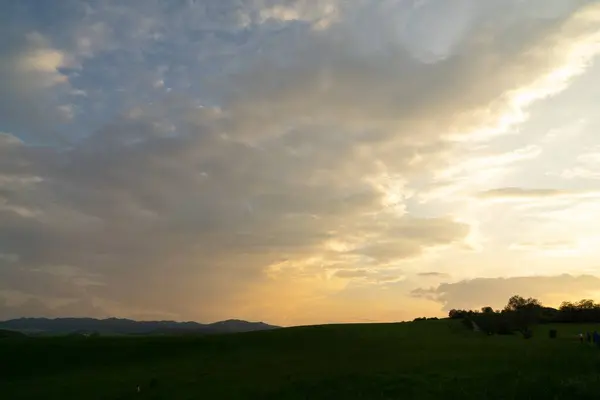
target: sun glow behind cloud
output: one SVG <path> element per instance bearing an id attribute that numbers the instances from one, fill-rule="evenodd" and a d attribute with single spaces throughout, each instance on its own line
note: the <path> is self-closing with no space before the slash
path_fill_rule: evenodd
<path id="1" fill-rule="evenodd" d="M 529 117 L 527 109 L 535 102 L 558 94 L 566 89 L 572 80 L 586 71 L 590 64 L 600 52 L 600 29 L 596 29 L 591 32 L 587 32 L 576 38 L 570 37 L 569 42 L 563 44 L 559 47 L 563 53 L 562 60 L 556 66 L 529 85 L 506 93 L 507 111 L 498 117 L 497 122 L 494 126 L 484 128 L 474 132 L 450 134 L 452 139 L 480 140 L 488 140 L 498 135 L 515 132 L 513 128 L 525 122 Z M 564 31 L 569 31 L 576 28 L 581 23 L 592 24 L 600 27 L 600 14 L 593 8 L 581 12 L 573 17 L 572 21 L 563 27 Z M 541 49 L 537 51 L 545 51 Z"/>
<path id="2" fill-rule="evenodd" d="M 596 63 L 600 52 L 600 8 L 594 3 L 501 0 L 449 2 L 287 1 L 259 2 L 191 2 L 165 8 L 161 1 L 114 4 L 70 0 L 55 9 L 1 6 L 16 22 L 0 20 L 10 44 L 0 46 L 0 121 L 0 195 L 0 316 L 73 314 L 210 320 L 237 317 L 286 324 L 368 320 L 395 320 L 443 313 L 447 303 L 467 301 L 454 292 L 456 286 L 471 291 L 472 304 L 492 302 L 505 290 L 505 279 L 534 274 L 539 285 L 532 295 L 554 299 L 560 281 L 588 294 L 600 263 L 594 221 L 600 219 L 597 148 L 576 148 L 575 140 L 593 143 L 600 119 L 590 113 L 593 90 L 599 91 Z M 438 286 L 430 297 L 416 296 L 432 285 Z M 554 134 L 543 128 L 549 119 L 557 122 Z M 580 280 L 560 274 L 589 274 Z M 567 108 L 560 102 L 575 98 Z"/>

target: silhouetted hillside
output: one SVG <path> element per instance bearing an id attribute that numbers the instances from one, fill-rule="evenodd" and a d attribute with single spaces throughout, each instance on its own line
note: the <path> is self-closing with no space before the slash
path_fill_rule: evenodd
<path id="1" fill-rule="evenodd" d="M 223 321 L 210 324 L 202 324 L 195 322 L 155 321 L 137 321 L 126 319 L 111 318 L 107 319 L 79 318 L 59 318 L 55 319 L 39 318 L 21 318 L 0 322 L 0 329 L 39 334 L 60 334 L 94 332 L 101 334 L 175 334 L 228 333 L 256 331 L 274 329 L 279 327 L 259 322 L 250 322 L 238 320 Z"/>
<path id="2" fill-rule="evenodd" d="M 12 338 L 27 337 L 23 333 L 15 331 L 9 330 L 4 330 L 0 329 L 0 339 L 7 338 Z"/>

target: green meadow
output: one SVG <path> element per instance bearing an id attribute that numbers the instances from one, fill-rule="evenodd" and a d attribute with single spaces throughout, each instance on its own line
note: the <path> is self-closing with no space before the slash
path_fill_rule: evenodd
<path id="1" fill-rule="evenodd" d="M 576 336 L 581 331 L 600 329 L 600 326 L 564 324 L 536 326 L 533 338 L 526 340 L 521 335 L 489 336 L 469 331 L 458 321 L 441 320 L 388 324 L 335 325 L 289 328 L 260 332 L 212 336 L 185 337 L 9 338 L 0 340 L 0 398 L 9 400 L 30 399 L 341 399 L 598 399 L 600 395 L 600 348 L 580 343 Z M 558 339 L 550 339 L 547 332 L 553 328 L 558 329 Z"/>

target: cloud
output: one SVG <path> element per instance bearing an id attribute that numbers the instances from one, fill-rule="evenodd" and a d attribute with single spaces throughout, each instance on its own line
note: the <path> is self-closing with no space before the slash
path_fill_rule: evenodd
<path id="1" fill-rule="evenodd" d="M 559 249 L 566 249 L 571 248 L 576 244 L 566 240 L 559 240 L 552 242 L 526 242 L 516 243 L 514 246 L 515 249 L 524 249 L 522 250 L 531 249 L 546 249 L 550 250 Z"/>
<path id="2" fill-rule="evenodd" d="M 592 152 L 587 152 L 578 156 L 576 161 L 575 166 L 564 170 L 560 175 L 562 177 L 566 179 L 600 179 L 600 172 L 598 172 L 598 168 L 600 165 L 600 151 L 594 151 Z"/>
<path id="3" fill-rule="evenodd" d="M 441 168 L 435 171 L 433 183 L 426 189 L 421 191 L 418 195 L 419 200 L 423 203 L 439 200 L 446 201 L 457 201 L 469 197 L 474 188 L 488 186 L 505 178 L 508 174 L 517 170 L 520 164 L 538 158 L 542 153 L 542 148 L 536 145 L 530 145 L 509 151 L 500 152 L 478 144 L 474 146 L 461 149 L 461 158 L 456 160 L 449 166 Z"/>
<path id="4" fill-rule="evenodd" d="M 552 242 L 522 242 L 511 244 L 508 249 L 515 251 L 520 251 L 534 254 L 539 256 L 552 257 L 581 257 L 582 253 L 588 250 L 585 242 L 581 243 L 576 241 L 554 241 Z"/>
<path id="5" fill-rule="evenodd" d="M 427 298 L 441 303 L 445 311 L 452 309 L 478 309 L 484 306 L 491 306 L 496 309 L 504 306 L 512 295 L 519 295 L 537 298 L 547 305 L 552 306 L 557 306 L 563 301 L 571 301 L 583 298 L 598 298 L 600 294 L 598 290 L 600 286 L 600 278 L 590 275 L 572 276 L 567 274 L 556 276 L 538 276 L 503 278 L 479 278 L 451 283 L 444 283 L 435 288 L 427 289 L 417 289 L 412 292 L 413 296 Z"/>
<path id="6" fill-rule="evenodd" d="M 469 232 L 469 226 L 446 219 L 414 219 L 409 217 L 400 221 L 395 225 L 381 231 L 378 238 L 374 238 L 364 246 L 358 247 L 352 252 L 382 261 L 408 258 L 420 255 L 425 248 L 443 245 L 447 245 L 464 240 Z M 367 232 L 372 234 L 377 231 L 371 230 Z"/>
<path id="7" fill-rule="evenodd" d="M 530 241 L 526 241 L 514 243 L 509 246 L 509 250 L 519 251 L 529 253 L 534 255 L 550 257 L 580 257 L 587 254 L 594 254 L 600 241 L 599 236 L 585 235 L 580 236 L 576 235 L 571 236 L 571 240 Z"/>
<path id="8" fill-rule="evenodd" d="M 479 197 L 486 199 L 525 199 L 536 198 L 557 197 L 573 195 L 571 193 L 565 190 L 551 189 L 533 189 L 513 187 L 503 188 L 493 189 L 479 193 Z"/>
<path id="9" fill-rule="evenodd" d="M 340 270 L 335 273 L 335 276 L 339 278 L 361 278 L 365 277 L 369 275 L 369 271 L 365 270 Z"/>
<path id="10" fill-rule="evenodd" d="M 448 212 L 415 213 L 410 204 L 415 180 L 429 180 L 455 160 L 465 138 L 498 126 L 506 114 L 515 111 L 514 94 L 571 61 L 568 51 L 595 31 L 592 6 L 554 9 L 554 15 L 541 17 L 521 13 L 512 1 L 466 2 L 455 12 L 438 2 L 418 10 L 402 2 L 278 2 L 197 2 L 186 7 L 163 9 L 160 2 L 149 1 L 135 9 L 126 5 L 79 5 L 82 17 L 59 34 L 34 45 L 14 39 L 11 67 L 1 70 L 13 82 L 1 87 L 1 107 L 12 120 L 11 134 L 0 134 L 0 253 L 17 255 L 10 263 L 1 259 L 0 282 L 24 295 L 52 302 L 90 301 L 108 313 L 154 313 L 206 320 L 237 316 L 251 319 L 284 318 L 288 308 L 302 314 L 302 308 L 327 299 L 355 280 L 390 282 L 405 279 L 397 267 L 429 253 L 465 243 L 471 227 Z M 67 140 L 43 147 L 17 137 L 26 136 L 29 120 L 42 121 L 24 105 L 29 98 L 43 110 L 38 94 L 48 91 L 62 96 L 62 86 L 67 93 L 82 92 L 75 109 L 62 100 L 48 102 L 69 115 Z M 537 156 L 540 149 L 531 147 L 496 160 L 496 166 Z M 68 81 L 62 78 L 70 57 L 74 58 Z M 446 12 L 457 13 L 455 23 L 448 20 Z M 20 103 L 17 115 L 6 111 Z M 295 304 L 282 305 L 284 296 Z M 445 38 L 439 44 L 431 34 Z"/>
<path id="11" fill-rule="evenodd" d="M 600 196 L 600 192 L 596 191 L 582 190 L 578 191 L 559 189 L 526 188 L 514 187 L 507 187 L 503 188 L 492 189 L 478 193 L 478 197 L 485 200 L 502 201 L 536 201 L 548 199 L 568 200 L 572 202 L 577 200 L 584 201 L 587 199 L 594 199 Z"/>
<path id="12" fill-rule="evenodd" d="M 600 173 L 597 172 L 597 170 L 594 170 L 583 167 L 576 167 L 574 168 L 570 168 L 565 170 L 561 173 L 561 177 L 568 179 L 575 179 L 579 178 L 584 179 L 600 179 Z"/>
<path id="13" fill-rule="evenodd" d="M 417 274 L 418 276 L 423 277 L 442 278 L 448 278 L 449 276 L 448 274 L 440 272 L 422 272 Z"/>
<path id="14" fill-rule="evenodd" d="M 304 0 L 300 1 L 287 2 L 287 4 L 277 4 L 262 8 L 259 13 L 261 22 L 266 22 L 272 19 L 282 21 L 305 21 L 310 22 L 314 29 L 325 29 L 338 20 L 339 16 L 339 10 L 340 6 L 337 0 L 322 1 L 318 3 Z"/>
<path id="15" fill-rule="evenodd" d="M 11 207 L 19 206 L 30 212 L 25 216 L 7 208 L 1 215 L 2 250 L 18 253 L 19 274 L 12 266 L 3 281 L 14 289 L 60 299 L 75 299 L 83 289 L 63 281 L 44 286 L 41 282 L 54 280 L 45 273 L 31 271 L 61 265 L 83 268 L 97 278 L 99 284 L 85 287 L 85 293 L 92 297 L 117 299 L 126 304 L 171 312 L 183 309 L 192 314 L 196 303 L 215 302 L 225 296 L 235 299 L 237 292 L 266 282 L 265 268 L 285 256 L 303 265 L 305 259 L 321 253 L 325 263 L 336 259 L 326 253 L 325 242 L 334 238 L 356 239 L 361 246 L 352 252 L 379 260 L 397 260 L 417 256 L 428 248 L 460 241 L 469 228 L 446 219 L 399 218 L 388 214 L 380 203 L 381 194 L 369 185 L 348 184 L 326 175 L 309 185 L 312 169 L 318 167 L 314 160 L 284 161 L 284 150 L 277 144 L 267 151 L 206 136 L 162 138 L 160 132 L 152 139 L 152 125 L 143 120 L 125 120 L 100 132 L 80 147 L 64 152 L 44 151 L 45 156 L 13 139 L 7 154 L 22 154 L 12 167 L 21 179 L 30 180 L 26 186 L 5 185 L 3 189 Z M 145 134 L 143 142 L 136 142 L 136 131 Z M 122 145 L 121 140 L 135 140 L 133 145 Z M 204 153 L 204 146 L 210 146 L 209 154 Z M 179 287 L 178 294 L 168 287 Z"/>
<path id="16" fill-rule="evenodd" d="M 0 47 L 0 117 L 3 121 L 3 128 L 33 130 L 39 133 L 43 131 L 45 124 L 55 124 L 61 121 L 61 112 L 53 103 L 53 98 L 62 91 L 69 90 L 68 78 L 60 72 L 61 68 L 68 66 L 71 61 L 66 53 L 53 47 L 49 40 L 38 32 L 33 31 L 20 35 L 6 30 L 3 35 L 5 39 Z"/>
<path id="17" fill-rule="evenodd" d="M 521 250 L 529 250 L 533 249 L 546 250 L 567 250 L 571 249 L 576 246 L 576 243 L 569 241 L 555 241 L 551 242 L 523 242 L 517 243 L 511 246 L 512 249 Z"/>

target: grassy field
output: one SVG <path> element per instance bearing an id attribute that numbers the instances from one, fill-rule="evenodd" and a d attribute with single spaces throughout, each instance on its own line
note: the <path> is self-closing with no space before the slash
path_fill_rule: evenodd
<path id="1" fill-rule="evenodd" d="M 0 398 L 8 400 L 31 399 L 358 399 L 598 399 L 600 395 L 600 349 L 580 344 L 575 336 L 578 332 L 600 328 L 570 325 L 540 326 L 530 341 L 516 335 L 487 337 L 467 331 L 456 321 L 441 320 L 391 324 L 339 325 L 291 328 L 273 331 L 205 337 L 65 338 L 0 339 Z M 558 328 L 559 339 L 548 339 L 548 329 Z M 136 386 L 141 384 L 141 392 L 137 393 Z M 148 385 L 154 379 L 155 387 Z"/>

